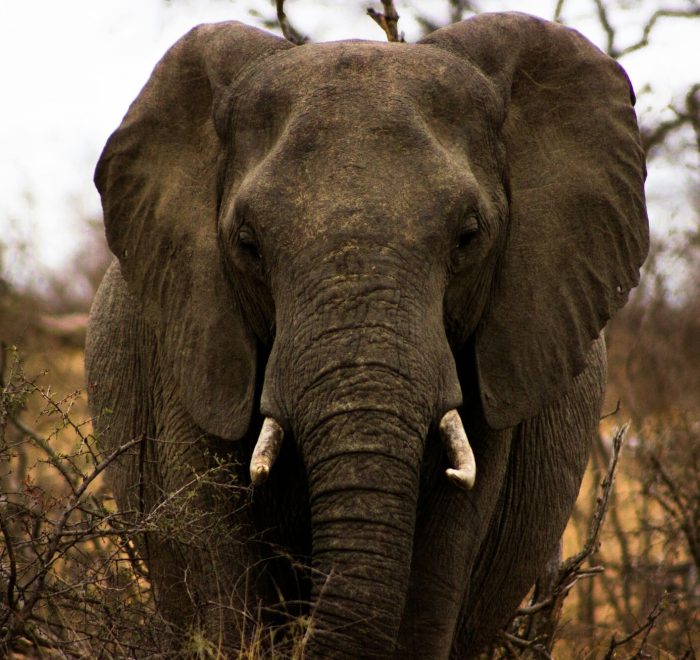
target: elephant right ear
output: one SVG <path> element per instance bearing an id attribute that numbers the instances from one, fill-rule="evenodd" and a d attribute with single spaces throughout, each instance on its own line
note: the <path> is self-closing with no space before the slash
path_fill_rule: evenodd
<path id="1" fill-rule="evenodd" d="M 645 164 L 633 106 L 634 98 L 629 80 L 620 66 L 574 30 L 523 13 L 485 14 L 436 31 L 421 42 L 452 52 L 481 71 L 501 100 L 504 118 L 499 135 L 506 155 L 504 176 L 509 206 L 507 234 L 493 281 L 489 303 L 475 332 L 475 353 L 484 414 L 492 428 L 507 428 L 533 416 L 562 395 L 586 366 L 586 357 L 604 325 L 626 301 L 630 290 L 639 282 L 639 270 L 647 254 L 649 238 L 644 196 Z"/>
<path id="2" fill-rule="evenodd" d="M 242 315 L 223 269 L 217 241 L 217 164 L 222 148 L 214 127 L 213 113 L 218 97 L 251 65 L 280 50 L 293 47 L 288 41 L 235 22 L 198 26 L 178 41 L 164 56 L 118 128 L 109 139 L 96 168 L 95 183 L 101 195 L 108 243 L 120 262 L 122 273 L 132 293 L 143 303 L 143 313 L 158 336 L 162 377 L 173 377 L 186 410 L 204 431 L 231 440 L 244 435 L 250 420 L 255 384 L 256 342 Z"/>

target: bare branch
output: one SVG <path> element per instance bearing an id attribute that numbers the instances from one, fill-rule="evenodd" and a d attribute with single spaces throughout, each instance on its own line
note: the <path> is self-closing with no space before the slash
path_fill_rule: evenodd
<path id="1" fill-rule="evenodd" d="M 621 401 L 622 400 L 618 399 L 615 407 L 612 411 L 601 416 L 600 421 L 601 419 L 601 421 L 605 419 L 616 415 L 621 409 Z"/>
<path id="2" fill-rule="evenodd" d="M 301 45 L 308 42 L 308 38 L 302 34 L 291 25 L 284 11 L 284 4 L 285 0 L 276 0 L 276 5 L 277 17 L 281 31 L 287 40 L 296 45 Z"/>
<path id="3" fill-rule="evenodd" d="M 618 58 L 645 47 L 649 44 L 650 35 L 657 22 L 662 18 L 691 18 L 700 17 L 700 7 L 696 7 L 684 10 L 660 9 L 653 13 L 649 20 L 644 26 L 642 36 L 639 41 L 619 51 L 607 51 L 614 57 Z M 597 4 L 601 0 L 596 0 Z"/>
<path id="4" fill-rule="evenodd" d="M 600 23 L 606 35 L 606 44 L 605 51 L 613 57 L 617 57 L 614 44 L 616 33 L 609 20 L 606 9 L 602 1 L 603 0 L 595 0 L 595 5 Z"/>
<path id="5" fill-rule="evenodd" d="M 615 656 L 615 650 L 620 647 L 625 645 L 643 633 L 644 635 L 639 650 L 632 656 L 635 658 L 650 657 L 645 654 L 643 656 L 643 649 L 649 634 L 655 623 L 663 611 L 664 598 L 656 603 L 647 617 L 646 621 L 634 631 L 620 640 L 616 640 L 615 635 L 612 636 L 606 655 L 604 656 L 604 660 L 612 660 Z"/>
<path id="6" fill-rule="evenodd" d="M 470 13 L 475 14 L 481 12 L 473 0 L 449 0 L 448 2 L 450 10 L 450 22 L 452 23 L 464 20 L 465 14 Z"/>
<path id="7" fill-rule="evenodd" d="M 502 632 L 501 634 L 507 643 L 522 650 L 531 652 L 535 658 L 540 658 L 543 660 L 552 660 L 552 656 L 545 647 L 539 640 L 527 640 L 507 632 Z M 513 657 L 518 657 L 519 655 L 514 648 L 512 652 Z"/>
<path id="8" fill-rule="evenodd" d="M 78 506 L 81 498 L 91 483 L 119 456 L 132 447 L 142 442 L 144 438 L 138 437 L 122 445 L 112 452 L 86 476 L 72 495 L 62 512 L 48 540 L 46 551 L 41 559 L 41 567 L 36 577 L 36 585 L 32 594 L 24 603 L 21 613 L 21 619 L 26 620 L 42 594 L 43 585 L 50 567 L 53 563 L 66 525 L 70 515 Z"/>
<path id="9" fill-rule="evenodd" d="M 28 437 L 39 447 L 44 451 L 49 458 L 51 464 L 57 468 L 74 494 L 76 487 L 76 477 L 80 476 L 80 472 L 71 464 L 75 474 L 71 476 L 65 466 L 65 461 L 59 456 L 45 439 L 26 425 L 18 418 L 10 415 L 9 420 L 22 434 Z"/>
<path id="10" fill-rule="evenodd" d="M 566 0 L 558 0 L 554 12 L 553 17 L 553 21 L 557 22 L 561 22 L 561 17 L 563 12 L 564 2 Z"/>
<path id="11" fill-rule="evenodd" d="M 700 7 L 696 5 L 685 9 L 662 8 L 655 11 L 649 18 L 642 28 L 642 34 L 638 41 L 623 48 L 619 48 L 616 44 L 618 31 L 611 21 L 608 10 L 610 3 L 603 0 L 594 0 L 597 17 L 606 38 L 604 49 L 607 54 L 616 59 L 635 51 L 639 50 L 649 45 L 651 34 L 658 22 L 663 18 L 693 18 L 700 17 Z M 554 12 L 553 20 L 561 23 L 564 4 L 564 0 L 558 0 Z"/>
<path id="12" fill-rule="evenodd" d="M 383 13 L 378 12 L 371 7 L 367 9 L 367 13 L 379 26 L 384 31 L 389 42 L 404 42 L 404 35 L 398 33 L 398 24 L 399 16 L 394 5 L 393 0 L 381 0 L 383 7 Z"/>
<path id="13" fill-rule="evenodd" d="M 626 424 L 615 432 L 612 442 L 612 451 L 606 475 L 601 485 L 601 494 L 597 499 L 594 513 L 590 524 L 586 543 L 581 551 L 564 562 L 560 564 L 560 551 L 553 557 L 543 578 L 537 582 L 530 605 L 519 608 L 514 617 L 511 629 L 518 634 L 505 633 L 505 641 L 526 650 L 537 658 L 551 658 L 554 636 L 561 614 L 564 601 L 569 592 L 578 581 L 604 572 L 602 565 L 583 569 L 582 563 L 597 551 L 599 544 L 598 540 L 612 492 L 620 454 L 625 435 L 630 425 Z"/>
<path id="14" fill-rule="evenodd" d="M 572 574 L 579 569 L 583 562 L 597 550 L 599 545 L 599 537 L 613 488 L 620 455 L 624 440 L 630 424 L 626 423 L 615 432 L 612 441 L 612 451 L 607 473 L 601 485 L 601 494 L 597 501 L 588 537 L 583 549 L 578 553 L 564 562 L 561 569 L 561 576 Z"/>
<path id="15" fill-rule="evenodd" d="M 660 123 L 652 128 L 642 127 L 641 132 L 642 144 L 648 158 L 654 148 L 665 143 L 668 136 L 673 132 L 687 125 L 691 126 L 695 133 L 697 145 L 700 150 L 700 83 L 695 83 L 687 92 L 684 99 L 683 108 L 675 107 L 671 108 L 675 116 L 671 119 Z"/>
<path id="16" fill-rule="evenodd" d="M 8 615 L 14 609 L 15 603 L 15 599 L 14 595 L 17 578 L 17 568 L 14 550 L 14 541 L 4 517 L 0 511 L 0 527 L 8 555 L 9 565 L 9 573 L 8 582 L 6 590 L 7 605 L 9 610 Z"/>

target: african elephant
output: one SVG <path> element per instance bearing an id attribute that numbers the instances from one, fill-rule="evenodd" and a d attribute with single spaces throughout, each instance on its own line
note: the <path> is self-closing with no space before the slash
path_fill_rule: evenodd
<path id="1" fill-rule="evenodd" d="M 310 619 L 303 646 L 307 658 L 462 658 L 474 654 L 508 619 L 558 542 L 576 498 L 600 411 L 607 371 L 602 328 L 636 286 L 649 243 L 643 189 L 645 170 L 629 82 L 621 67 L 572 29 L 522 14 L 486 14 L 438 30 L 416 44 L 350 41 L 299 46 L 234 21 L 196 27 L 168 50 L 106 146 L 96 169 L 109 246 L 116 256 L 94 301 L 87 347 L 87 372 L 94 413 L 104 448 L 141 436 L 140 449 L 114 463 L 109 476 L 121 510 L 146 513 L 224 457 L 234 466 L 202 486 L 184 514 L 205 520 L 206 553 L 151 528 L 141 540 L 160 608 L 176 628 L 196 627 L 232 650 L 246 637 L 245 615 L 295 601 Z"/>

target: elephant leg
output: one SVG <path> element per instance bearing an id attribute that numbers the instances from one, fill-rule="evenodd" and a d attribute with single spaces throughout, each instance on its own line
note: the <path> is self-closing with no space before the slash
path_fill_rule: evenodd
<path id="1" fill-rule="evenodd" d="M 432 434 L 428 441 L 420 494 L 410 582 L 406 609 L 403 616 L 397 658 L 448 658 L 452 644 L 456 625 L 465 596 L 465 590 L 480 541 L 484 536 L 497 501 L 499 487 L 504 477 L 510 445 L 510 431 L 495 432 L 476 425 L 467 411 L 462 409 L 461 413 L 474 452 L 477 466 L 477 475 L 474 488 L 467 492 L 456 487 L 445 475 L 446 462 L 441 442 L 437 434 Z"/>
<path id="2" fill-rule="evenodd" d="M 588 459 L 591 439 L 598 423 L 606 376 L 605 346 L 601 337 L 589 352 L 586 370 L 576 378 L 571 390 L 537 416 L 522 423 L 515 429 L 503 487 L 487 533 L 479 551 L 470 580 L 470 591 L 463 607 L 451 654 L 454 659 L 472 657 L 509 619 L 553 552 L 564 530 L 577 496 Z"/>
<path id="3" fill-rule="evenodd" d="M 206 639 L 222 642 L 225 648 L 234 649 L 254 633 L 260 584 L 249 568 L 259 565 L 260 555 L 252 540 L 254 536 L 249 504 L 249 490 L 244 484 L 243 465 L 232 456 L 231 443 L 202 433 L 177 400 L 172 383 L 164 383 L 162 390 L 164 403 L 155 439 L 149 442 L 146 458 L 142 463 L 143 518 L 147 562 L 154 586 L 159 609 L 168 621 L 182 631 L 201 631 Z"/>
<path id="4" fill-rule="evenodd" d="M 86 370 L 91 406 L 102 454 L 106 455 L 128 441 L 141 437 L 142 441 L 113 462 L 105 472 L 126 529 L 134 530 L 134 541 L 149 570 L 160 611 L 173 629 L 184 629 L 199 624 L 217 633 L 208 639 L 224 639 L 234 647 L 251 626 L 242 614 L 255 608 L 254 586 L 246 567 L 257 565 L 258 551 L 253 545 L 247 492 L 237 471 L 247 469 L 230 465 L 232 455 L 239 455 L 243 442 L 235 444 L 202 434 L 187 414 L 177 396 L 174 383 L 165 378 L 159 365 L 157 339 L 141 316 L 139 303 L 130 295 L 115 261 L 106 274 L 93 305 L 86 349 Z"/>

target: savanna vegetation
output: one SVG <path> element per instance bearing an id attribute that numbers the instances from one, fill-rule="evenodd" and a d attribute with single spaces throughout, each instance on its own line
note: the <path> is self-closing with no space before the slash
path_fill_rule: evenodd
<path id="1" fill-rule="evenodd" d="M 594 441 L 589 469 L 560 551 L 486 657 L 569 658 L 696 658 L 700 648 L 700 196 L 688 192 L 688 213 L 695 225 L 671 237 L 659 233 L 665 219 L 651 217 L 654 245 L 642 282 L 627 306 L 608 327 L 609 388 L 599 434 Z M 101 222 L 85 220 L 91 237 L 71 272 L 53 276 L 39 285 L 15 283 L 1 262 L 6 246 L 0 250 L 0 442 L 0 654 L 12 657 L 156 657 L 163 654 L 167 627 L 156 613 L 147 570 L 132 542 L 135 534 L 158 526 L 183 542 L 196 544 L 201 531 L 187 515 L 188 500 L 197 487 L 173 495 L 156 515 L 135 522 L 118 514 L 101 474 L 119 456 L 99 454 L 86 403 L 83 375 L 83 343 L 89 303 L 109 258 L 101 236 Z M 663 117 L 641 116 L 642 134 L 649 162 L 674 162 L 689 191 L 697 190 L 700 179 L 700 81 L 675 100 Z M 691 1 L 634 13 L 636 1 L 624 4 L 639 23 L 639 41 L 621 43 L 610 3 L 590 2 L 605 35 L 607 52 L 623 62 L 625 54 L 653 46 L 655 26 L 666 20 L 698 20 L 700 5 Z M 261 657 L 263 647 L 278 657 L 292 657 L 307 622 L 296 621 L 288 634 L 254 643 L 246 657 Z M 401 38 L 396 13 L 415 10 L 384 0 L 369 13 L 392 40 Z M 219 657 L 216 648 L 192 631 L 186 651 L 194 657 Z M 458 20 L 486 7 L 487 3 L 448 0 L 451 20 Z M 283 2 L 277 1 L 277 19 L 291 40 L 302 34 L 284 15 Z M 567 2 L 559 0 L 553 18 L 564 17 Z M 420 15 L 426 31 L 438 27 Z M 138 437 L 120 451 L 134 451 Z M 247 613 L 254 628 L 256 613 Z"/>

